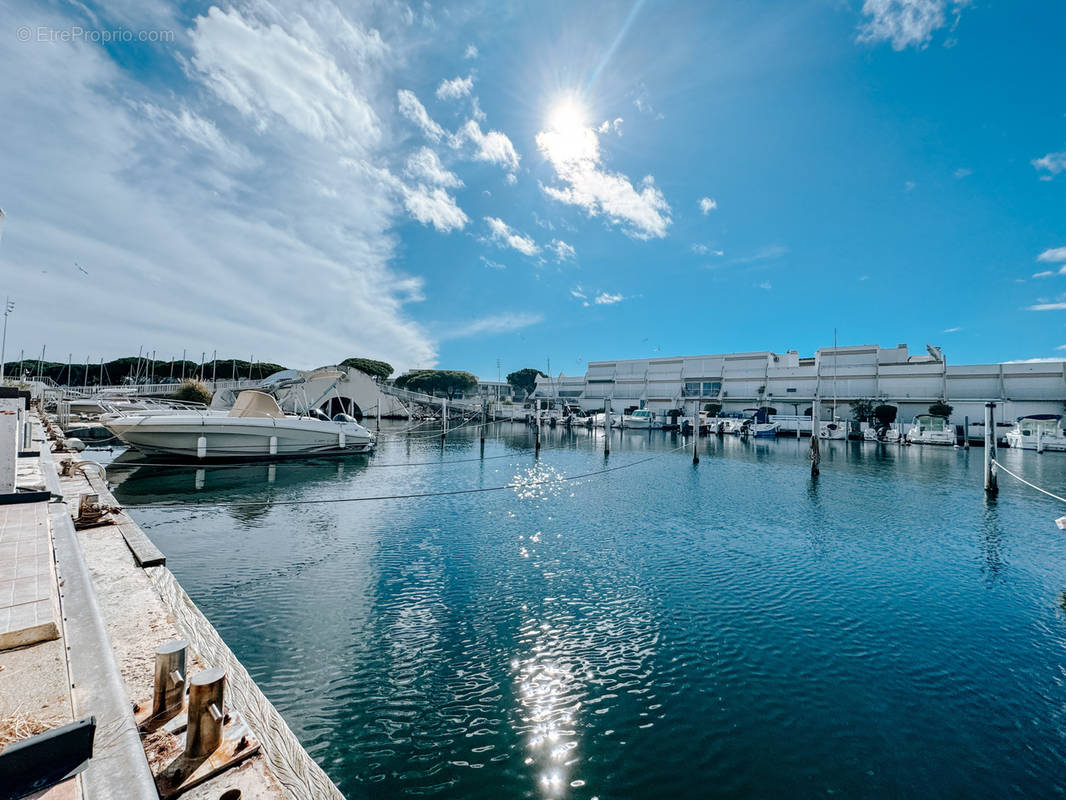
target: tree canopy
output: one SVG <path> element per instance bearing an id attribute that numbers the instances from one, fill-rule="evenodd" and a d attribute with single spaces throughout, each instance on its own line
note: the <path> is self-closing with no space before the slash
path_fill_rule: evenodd
<path id="1" fill-rule="evenodd" d="M 155 360 L 145 357 L 130 356 L 103 362 L 71 364 L 31 359 L 6 363 L 5 374 L 13 378 L 25 375 L 34 380 L 39 374 L 53 380 L 60 385 L 83 386 L 177 382 L 190 378 L 229 380 L 235 378 L 261 379 L 286 368 L 282 365 L 266 362 L 250 362 L 246 360 L 220 358 L 215 361 L 204 361 L 202 373 L 200 362 L 188 360 Z"/>
<path id="2" fill-rule="evenodd" d="M 953 407 L 942 400 L 936 402 L 929 406 L 929 414 L 937 416 L 950 417 L 953 411 Z"/>
<path id="3" fill-rule="evenodd" d="M 394 383 L 397 387 L 432 395 L 443 394 L 449 399 L 453 399 L 456 394 L 463 393 L 475 388 L 478 382 L 476 376 L 466 371 L 444 370 L 413 370 L 398 377 Z"/>
<path id="4" fill-rule="evenodd" d="M 346 359 L 338 365 L 345 368 L 352 368 L 360 371 L 374 378 L 387 379 L 394 371 L 392 365 L 386 362 L 371 359 L 356 357 L 352 357 Z"/>
<path id="5" fill-rule="evenodd" d="M 871 399 L 856 399 L 850 402 L 850 406 L 853 421 L 858 422 L 867 422 L 874 416 L 874 408 L 875 402 Z"/>
<path id="6" fill-rule="evenodd" d="M 535 388 L 537 376 L 548 377 L 546 374 L 535 368 L 525 368 L 508 374 L 506 378 L 508 384 L 509 384 L 517 390 L 521 390 L 527 395 L 532 394 Z"/>

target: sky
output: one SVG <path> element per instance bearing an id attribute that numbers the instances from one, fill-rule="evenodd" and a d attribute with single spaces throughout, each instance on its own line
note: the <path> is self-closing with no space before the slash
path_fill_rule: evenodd
<path id="1" fill-rule="evenodd" d="M 356 355 L 387 360 L 400 370 L 422 366 L 469 370 L 489 380 L 529 365 L 555 374 L 584 375 L 587 361 L 792 348 L 807 356 L 839 337 L 839 344 L 938 345 L 955 364 L 1066 357 L 1066 95 L 1061 52 L 1066 6 L 1052 0 L 795 0 L 787 2 L 398 2 L 205 3 L 134 0 L 19 3 L 0 0 L 0 121 L 1 283 L 16 305 L 8 320 L 6 355 L 91 362 L 143 351 L 198 360 L 201 352 L 309 368 Z"/>

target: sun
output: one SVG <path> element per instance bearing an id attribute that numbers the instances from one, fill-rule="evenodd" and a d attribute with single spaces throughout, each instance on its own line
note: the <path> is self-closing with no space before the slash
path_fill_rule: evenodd
<path id="1" fill-rule="evenodd" d="M 549 129 L 564 136 L 575 136 L 579 134 L 587 127 L 585 110 L 572 98 L 568 97 L 557 102 L 552 109 L 549 116 Z"/>
<path id="2" fill-rule="evenodd" d="M 589 124 L 587 112 L 580 102 L 572 96 L 567 96 L 560 99 L 552 106 L 547 118 L 547 129 L 538 140 L 551 159 L 560 163 L 595 158 L 597 150 L 596 134 Z"/>

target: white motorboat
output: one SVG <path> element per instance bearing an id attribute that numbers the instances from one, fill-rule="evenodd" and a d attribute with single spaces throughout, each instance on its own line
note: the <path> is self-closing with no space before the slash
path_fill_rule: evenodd
<path id="1" fill-rule="evenodd" d="M 1019 418 L 1016 426 L 1006 434 L 1007 443 L 1012 448 L 1035 450 L 1066 451 L 1066 435 L 1063 430 L 1062 423 L 1063 417 L 1059 415 L 1047 414 L 1035 414 Z"/>
<path id="2" fill-rule="evenodd" d="M 914 444 L 957 445 L 957 437 L 955 428 L 946 417 L 930 414 L 916 415 L 912 426 L 906 435 L 906 441 Z"/>
<path id="3" fill-rule="evenodd" d="M 884 430 L 883 434 L 879 437 L 877 427 L 869 426 L 863 430 L 863 439 L 866 441 L 878 442 L 895 443 L 899 442 L 901 435 L 897 428 L 891 426 Z"/>
<path id="4" fill-rule="evenodd" d="M 331 419 L 315 408 L 302 415 L 284 413 L 273 396 L 255 390 L 246 390 L 240 394 L 230 412 L 181 413 L 167 412 L 151 414 L 112 415 L 103 421 L 106 428 L 123 442 L 147 454 L 165 454 L 199 459 L 288 457 L 369 452 L 374 446 L 374 436 L 352 417 L 341 413 Z"/>
<path id="5" fill-rule="evenodd" d="M 662 422 L 655 419 L 653 412 L 648 409 L 635 409 L 631 414 L 621 416 L 621 427 L 627 429 L 639 429 L 643 430 L 662 429 Z"/>
<path id="6" fill-rule="evenodd" d="M 818 436 L 820 439 L 833 440 L 845 440 L 847 437 L 847 423 L 836 420 L 828 422 L 823 421 L 819 423 Z"/>

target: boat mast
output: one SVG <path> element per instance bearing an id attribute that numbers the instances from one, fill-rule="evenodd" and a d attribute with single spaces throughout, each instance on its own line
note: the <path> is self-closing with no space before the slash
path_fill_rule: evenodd
<path id="1" fill-rule="evenodd" d="M 837 329 L 834 327 L 834 376 L 833 387 L 834 391 L 833 408 L 833 417 L 834 423 L 837 419 L 837 365 L 838 361 L 837 342 Z"/>

